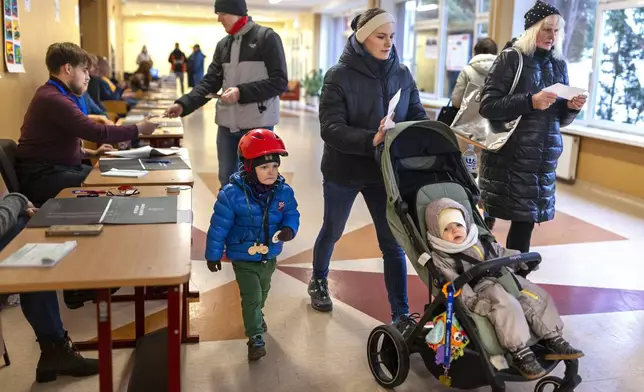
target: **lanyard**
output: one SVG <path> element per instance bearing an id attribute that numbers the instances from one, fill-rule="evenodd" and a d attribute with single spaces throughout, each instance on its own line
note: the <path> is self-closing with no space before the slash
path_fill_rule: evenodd
<path id="1" fill-rule="evenodd" d="M 82 97 L 79 97 L 71 93 L 68 94 L 64 88 L 57 82 L 53 80 L 49 79 L 48 83 L 54 86 L 64 95 L 66 95 L 72 98 L 72 99 L 76 104 L 78 108 L 82 111 L 84 115 L 88 115 L 88 111 L 84 100 Z"/>
<path id="2" fill-rule="evenodd" d="M 446 370 L 450 368 L 451 354 L 451 336 L 452 322 L 454 311 L 454 288 L 451 283 L 447 288 L 446 320 L 445 325 L 445 333 L 444 352 L 443 365 Z"/>

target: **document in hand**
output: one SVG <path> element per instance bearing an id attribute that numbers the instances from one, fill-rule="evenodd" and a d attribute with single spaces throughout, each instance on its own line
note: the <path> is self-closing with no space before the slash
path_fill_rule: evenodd
<path id="1" fill-rule="evenodd" d="M 139 170 L 121 169 L 113 168 L 109 170 L 101 173 L 102 176 L 115 177 L 134 178 L 138 178 L 144 176 L 148 174 L 148 170 Z"/>
<path id="2" fill-rule="evenodd" d="M 583 95 L 587 96 L 589 94 L 586 90 L 579 88 L 564 85 L 560 83 L 558 83 L 544 89 L 543 91 L 550 92 L 555 94 L 559 97 L 569 100 L 571 100 L 579 95 Z"/>
<path id="3" fill-rule="evenodd" d="M 118 151 L 107 151 L 106 153 L 107 155 L 130 158 L 143 158 L 164 156 L 168 156 L 176 154 L 180 151 L 179 150 L 173 149 L 169 149 L 153 148 L 149 146 L 145 146 L 135 149 L 126 150 Z"/>
<path id="4" fill-rule="evenodd" d="M 76 241 L 66 241 L 68 242 L 54 244 L 46 243 L 39 244 L 35 243 L 28 243 L 7 258 L 0 262 L 0 267 L 52 267 L 77 247 Z"/>
<path id="5" fill-rule="evenodd" d="M 392 118 L 392 116 L 395 111 L 395 109 L 400 99 L 401 93 L 401 89 L 399 89 L 390 101 L 388 107 L 387 118 L 384 126 L 385 130 L 391 129 L 395 127 L 395 123 Z"/>

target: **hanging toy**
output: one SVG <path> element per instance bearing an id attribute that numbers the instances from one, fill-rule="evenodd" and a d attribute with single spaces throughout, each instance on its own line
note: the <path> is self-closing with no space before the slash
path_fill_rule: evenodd
<path id="1" fill-rule="evenodd" d="M 248 254 L 252 256 L 258 253 L 259 249 L 259 248 L 256 242 L 255 244 L 254 242 L 253 246 L 249 247 L 248 252 Z"/>

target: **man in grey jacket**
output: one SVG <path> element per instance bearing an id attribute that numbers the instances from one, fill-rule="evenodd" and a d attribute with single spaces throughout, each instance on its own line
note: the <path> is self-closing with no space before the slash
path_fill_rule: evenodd
<path id="1" fill-rule="evenodd" d="M 273 129 L 279 120 L 279 96 L 286 91 L 288 82 L 286 62 L 281 39 L 273 30 L 256 24 L 248 17 L 245 0 L 215 0 L 215 12 L 228 35 L 217 44 L 213 60 L 204 78 L 191 92 L 181 97 L 165 112 L 168 117 L 186 116 L 207 103 L 212 95 L 223 89 L 223 93 L 217 102 L 215 122 L 218 126 L 217 145 L 219 168 L 219 179 L 222 187 L 228 183 L 230 176 L 238 170 L 238 161 L 237 151 L 239 140 L 249 130 L 257 128 Z"/>
<path id="2" fill-rule="evenodd" d="M 58 375 L 64 375 L 78 377 L 90 376 L 98 373 L 98 359 L 84 359 L 73 344 L 63 326 L 60 313 L 58 300 L 56 291 L 20 293 L 20 304 L 25 317 L 32 327 L 35 333 L 41 350 L 41 354 L 36 371 L 36 382 L 47 382 L 56 380 Z M 26 197 L 17 193 L 9 193 L 0 200 L 0 251 L 19 234 L 36 210 Z M 0 179 L 0 186 L 5 189 L 4 182 Z M 0 299 L 0 301 L 6 300 L 6 296 Z"/>

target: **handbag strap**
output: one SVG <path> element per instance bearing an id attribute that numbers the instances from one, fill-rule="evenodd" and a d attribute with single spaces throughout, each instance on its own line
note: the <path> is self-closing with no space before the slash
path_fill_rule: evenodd
<path id="1" fill-rule="evenodd" d="M 519 61 L 518 68 L 515 75 L 511 89 L 508 94 L 509 95 L 513 94 L 519 82 L 523 67 L 523 56 L 519 49 L 515 48 L 517 47 L 512 47 L 513 50 L 517 53 L 519 57 Z"/>

